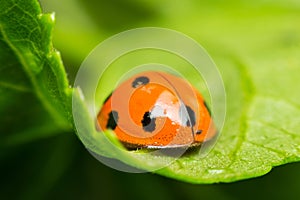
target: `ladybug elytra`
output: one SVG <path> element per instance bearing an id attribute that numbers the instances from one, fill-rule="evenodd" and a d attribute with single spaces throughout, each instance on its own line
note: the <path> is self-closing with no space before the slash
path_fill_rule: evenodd
<path id="1" fill-rule="evenodd" d="M 171 148 L 197 146 L 208 140 L 213 138 L 217 132 L 212 120 L 210 113 L 202 96 L 193 86 L 185 80 L 179 77 L 163 72 L 149 71 L 135 75 L 129 79 L 120 84 L 116 89 L 105 101 L 97 117 L 98 126 L 101 130 L 112 129 L 120 141 L 129 149 L 140 148 Z"/>

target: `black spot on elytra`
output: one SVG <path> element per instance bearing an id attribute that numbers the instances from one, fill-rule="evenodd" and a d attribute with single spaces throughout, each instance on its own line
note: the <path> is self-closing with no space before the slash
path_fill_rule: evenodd
<path id="1" fill-rule="evenodd" d="M 211 116 L 211 111 L 206 102 L 204 100 L 204 105 L 208 111 L 210 116 Z"/>
<path id="2" fill-rule="evenodd" d="M 132 87 L 135 88 L 139 87 L 139 86 L 148 84 L 150 80 L 149 79 L 148 77 L 143 76 L 136 78 L 132 83 Z"/>
<path id="3" fill-rule="evenodd" d="M 142 126 L 143 124 L 143 129 L 147 132 L 153 132 L 155 130 L 156 124 L 155 125 L 156 118 L 151 118 L 151 112 L 145 112 L 145 113 L 142 120 L 141 119 Z"/>
<path id="4" fill-rule="evenodd" d="M 196 133 L 198 135 L 200 135 L 202 132 L 202 130 L 197 130 Z"/>
<path id="5" fill-rule="evenodd" d="M 109 117 L 106 127 L 107 129 L 111 129 L 114 130 L 116 128 L 118 121 L 119 118 L 118 113 L 117 111 L 112 111 L 109 113 Z"/>
<path id="6" fill-rule="evenodd" d="M 181 105 L 179 110 L 179 114 L 181 118 L 182 124 L 188 126 L 188 127 L 193 126 L 194 126 L 196 121 L 195 120 L 195 114 L 194 112 L 189 106 L 185 105 Z"/>

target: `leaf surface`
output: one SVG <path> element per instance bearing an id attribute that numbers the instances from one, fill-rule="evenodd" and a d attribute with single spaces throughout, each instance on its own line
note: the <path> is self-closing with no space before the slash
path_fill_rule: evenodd
<path id="1" fill-rule="evenodd" d="M 0 70 L 0 112 L 6 114 L 1 114 L 1 126 L 0 131 L 2 139 L 0 143 L 3 147 L 31 141 L 37 138 L 42 138 L 51 135 L 70 130 L 70 105 L 71 90 L 68 86 L 68 82 L 59 53 L 52 46 L 52 29 L 54 22 L 54 14 L 41 14 L 40 5 L 35 1 L 7 1 L 1 0 L 0 17 L 0 59 L 1 63 Z"/>
<path id="2" fill-rule="evenodd" d="M 181 31 L 199 40 L 207 39 L 207 46 L 218 66 L 224 81 L 227 97 L 227 115 L 223 130 L 214 148 L 204 159 L 195 153 L 184 156 L 162 169 L 155 172 L 159 174 L 192 183 L 205 183 L 230 182 L 263 175 L 270 171 L 272 167 L 300 160 L 300 84 L 298 75 L 300 70 L 299 52 L 300 42 L 300 28 L 294 24 L 295 19 L 300 19 L 298 8 L 284 8 L 275 5 L 270 11 L 265 9 L 252 11 L 246 6 L 239 5 L 243 10 L 232 8 L 230 13 L 223 13 L 206 18 L 200 12 L 186 13 L 185 17 L 190 19 L 199 18 L 200 20 L 182 20 L 176 17 L 166 18 L 156 24 L 162 26 L 174 20 L 180 24 Z M 157 166 L 169 163 L 172 158 L 167 156 L 145 154 L 141 151 L 134 152 L 124 150 L 112 133 L 108 132 L 102 134 L 96 131 L 94 120 L 89 114 L 85 99 L 81 97 L 79 88 L 75 88 L 73 102 L 76 106 L 75 110 L 71 110 L 71 90 L 68 86 L 67 78 L 58 52 L 54 50 L 51 44 L 52 37 L 53 15 L 49 14 L 42 14 L 37 1 L 8 1 L 0 0 L 0 62 L 6 64 L 0 65 L 0 89 L 1 93 L 0 102 L 1 119 L 4 124 L 1 128 L 1 144 L 14 144 L 70 129 L 71 112 L 81 113 L 81 127 L 86 134 L 79 136 L 83 143 L 92 151 L 100 155 L 115 158 L 121 158 L 132 166 L 146 170 L 151 170 Z M 116 73 L 112 71 L 111 78 L 106 80 L 104 89 L 99 92 L 105 98 L 115 85 Z M 133 58 L 120 63 L 125 71 L 142 60 Z M 121 150 L 113 150 L 112 146 L 101 142 L 107 140 L 106 136 L 118 146 Z M 176 64 L 177 60 L 168 59 L 164 61 Z M 190 82 L 198 83 L 192 76 Z M 148 53 L 144 60 L 150 57 Z"/>

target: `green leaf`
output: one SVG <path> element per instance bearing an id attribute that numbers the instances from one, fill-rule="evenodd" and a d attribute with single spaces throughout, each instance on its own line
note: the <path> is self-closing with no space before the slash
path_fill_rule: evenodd
<path id="1" fill-rule="evenodd" d="M 299 54 L 300 40 L 300 30 L 293 19 L 300 19 L 299 13 L 292 9 L 275 5 L 269 9 L 268 5 L 260 9 L 250 10 L 247 6 L 239 5 L 239 9 L 232 8 L 230 14 L 222 13 L 210 18 L 206 18 L 197 13 L 199 19 L 205 19 L 206 23 L 185 19 L 181 28 L 197 38 L 199 34 L 208 40 L 207 45 L 212 52 L 212 56 L 220 70 L 225 84 L 227 97 L 227 114 L 225 124 L 217 143 L 211 152 L 204 159 L 196 154 L 190 154 L 182 157 L 166 167 L 155 172 L 168 177 L 192 183 L 205 183 L 230 182 L 260 176 L 269 172 L 273 167 L 292 162 L 300 161 L 300 83 L 298 75 L 300 70 Z M 172 157 L 144 154 L 140 151 L 135 152 L 117 151 L 105 143 L 107 139 L 102 136 L 106 134 L 113 143 L 119 143 L 110 133 L 99 134 L 95 129 L 94 120 L 84 108 L 79 113 L 85 113 L 81 123 L 86 124 L 85 129 L 87 134 L 79 136 L 83 142 L 91 151 L 108 157 L 117 158 L 135 167 L 151 170 L 157 166 L 169 163 Z M 102 89 L 97 93 L 101 95 L 100 102 L 112 91 L 120 72 L 112 70 L 110 78 L 105 78 Z M 124 61 L 117 60 L 111 65 L 118 65 L 124 71 L 145 61 L 143 56 L 134 56 Z M 154 62 L 156 57 L 149 53 L 145 54 Z M 165 59 L 160 57 L 159 63 L 164 63 Z M 190 78 L 193 83 L 198 81 Z M 192 15 L 188 17 L 195 17 L 196 14 Z M 248 26 L 253 29 L 244 28 Z M 174 64 L 179 63 L 173 60 Z M 199 30 L 194 29 L 199 26 Z M 243 12 L 247 13 L 240 16 Z"/>
<path id="2" fill-rule="evenodd" d="M 299 12 L 292 12 L 288 9 L 280 9 L 276 7 L 270 11 L 264 9 L 253 12 L 242 6 L 243 10 L 232 8 L 230 14 L 219 14 L 208 19 L 201 12 L 189 13 L 182 19 L 180 15 L 165 18 L 156 24 L 162 26 L 175 21 L 179 23 L 182 31 L 193 36 L 200 41 L 203 37 L 208 40 L 207 45 L 217 63 L 220 70 L 225 84 L 227 95 L 227 117 L 221 135 L 212 151 L 204 159 L 196 154 L 188 154 L 162 169 L 155 172 L 175 179 L 193 183 L 203 183 L 230 182 L 262 175 L 270 171 L 272 167 L 291 162 L 300 161 L 300 105 L 298 100 L 300 96 L 300 87 L 298 75 L 300 68 L 299 58 L 300 34 L 299 26 L 295 26 L 295 18 L 299 18 Z M 21 0 L 9 1 L 0 0 L 0 61 L 5 64 L 0 66 L 1 73 L 0 89 L 1 93 L 0 102 L 1 119 L 1 145 L 14 144 L 65 131 L 70 129 L 71 112 L 80 114 L 80 126 L 86 134 L 79 136 L 85 145 L 95 153 L 114 158 L 119 158 L 135 167 L 149 170 L 168 163 L 173 158 L 163 155 L 153 155 L 145 154 L 141 151 L 128 151 L 124 150 L 112 132 L 99 133 L 95 129 L 95 120 L 88 111 L 88 106 L 77 87 L 74 92 L 73 103 L 75 109 L 71 110 L 71 91 L 68 87 L 68 83 L 59 54 L 53 48 L 51 44 L 51 33 L 53 25 L 53 14 L 41 14 L 40 7 L 36 1 Z M 104 98 L 113 88 L 115 75 L 112 71 L 112 79 L 106 80 L 104 89 L 99 92 Z M 104 143 L 108 139 L 121 149 L 114 150 L 110 144 Z M 128 68 L 139 59 L 134 58 L 127 62 Z M 283 37 L 285 30 L 293 36 Z M 251 25 L 251 30 L 246 29 L 243 24 Z M 191 20 L 195 17 L 209 21 Z M 181 6 L 177 7 L 172 4 L 176 10 L 180 10 Z M 196 83 L 192 76 L 190 82 Z M 269 35 L 262 39 L 261 35 Z M 264 27 L 267 23 L 271 27 Z"/>
<path id="3" fill-rule="evenodd" d="M 104 136 L 106 135 L 117 147 L 121 148 L 116 139 L 108 133 L 100 134 L 95 129 L 94 120 L 87 111 L 87 105 L 81 101 L 74 101 L 75 105 L 73 111 L 81 114 L 79 122 L 81 127 L 84 127 L 84 135 L 78 135 L 84 144 L 92 151 L 98 154 L 113 158 L 117 158 L 135 167 L 150 170 L 154 169 L 158 166 L 169 165 L 166 167 L 155 172 L 156 173 L 184 181 L 195 183 L 203 183 L 230 182 L 262 175 L 270 171 L 272 167 L 291 162 L 300 161 L 300 122 L 300 106 L 295 102 L 281 96 L 285 89 L 291 87 L 289 84 L 293 85 L 293 90 L 300 90 L 299 81 L 292 76 L 299 70 L 299 64 L 294 67 L 273 69 L 275 68 L 257 68 L 249 70 L 248 65 L 244 64 L 234 56 L 227 53 L 226 58 L 219 58 L 222 64 L 220 68 L 223 76 L 227 94 L 227 116 L 224 127 L 215 147 L 207 156 L 203 158 L 196 153 L 186 155 L 177 160 L 170 165 L 167 164 L 172 161 L 172 158 L 167 156 L 143 154 L 143 151 L 135 151 L 117 150 L 109 144 Z M 125 67 L 137 66 L 139 62 L 144 62 L 141 52 L 136 52 L 139 58 L 138 61 L 130 58 L 133 55 L 127 55 L 125 61 L 117 60 L 113 65 Z M 106 86 L 115 85 L 114 81 L 119 79 L 114 76 L 120 72 L 115 71 L 113 76 L 100 83 L 107 85 L 98 93 L 104 97 L 110 93 Z M 273 92 L 273 87 L 279 81 L 276 77 L 286 74 L 289 78 L 289 82 L 282 83 L 282 91 L 277 87 L 278 94 Z M 274 83 L 268 87 L 263 87 L 266 83 L 265 78 L 259 81 L 260 76 L 266 77 L 265 73 L 267 73 L 268 80 Z M 155 55 L 148 51 L 145 54 L 153 59 Z M 185 67 L 184 64 L 175 59 L 174 65 L 178 64 Z M 291 48 L 289 58 L 295 58 Z M 252 75 L 254 69 L 254 74 L 259 75 L 254 79 Z M 270 59 L 267 54 L 263 59 Z M 163 58 L 159 57 L 160 62 L 163 62 Z M 261 65 L 258 59 L 256 64 Z M 297 97 L 300 94 L 293 94 Z"/>
<path id="4" fill-rule="evenodd" d="M 227 88 L 228 101 L 227 106 L 227 118 L 225 122 L 225 126 L 217 143 L 213 149 L 207 156 L 203 158 L 196 154 L 190 154 L 179 159 L 156 173 L 184 181 L 195 183 L 203 183 L 230 182 L 262 175 L 270 171 L 272 167 L 291 162 L 300 161 L 300 110 L 300 106 L 284 99 L 268 95 L 263 95 L 257 92 L 248 71 L 247 72 L 246 67 L 236 62 L 231 62 L 226 65 L 226 70 L 222 72 Z M 95 130 L 94 120 L 90 117 L 88 112 L 83 110 L 78 111 L 82 114 L 81 123 L 91 124 L 86 126 L 86 133 L 90 133 L 80 137 L 84 144 L 91 150 L 99 154 L 114 158 L 122 158 L 123 161 L 135 167 L 150 170 L 158 166 L 166 164 L 173 159 L 167 156 L 152 156 L 148 154 L 140 154 L 139 151 L 135 152 L 118 151 L 114 152 L 113 148 L 105 143 L 106 139 Z M 272 71 L 274 77 L 277 72 Z M 116 139 L 112 141 L 116 144 Z"/>
<path id="5" fill-rule="evenodd" d="M 0 115 L 1 127 L 0 126 L 1 139 L 0 146 L 3 147 L 22 143 L 66 131 L 70 130 L 70 104 L 71 90 L 68 86 L 68 81 L 61 60 L 59 53 L 52 46 L 52 29 L 54 22 L 54 14 L 41 14 L 40 6 L 37 1 L 32 0 L 28 1 L 23 0 L 9 1 L 1 0 L 0 15 L 0 86 Z"/>

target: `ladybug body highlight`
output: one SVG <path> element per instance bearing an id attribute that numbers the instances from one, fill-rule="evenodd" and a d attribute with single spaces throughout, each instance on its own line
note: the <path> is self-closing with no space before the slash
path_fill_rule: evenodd
<path id="1" fill-rule="evenodd" d="M 120 141 L 129 149 L 140 148 L 172 148 L 198 146 L 204 142 L 213 138 L 217 133 L 208 109 L 200 93 L 185 80 L 176 76 L 162 72 L 151 71 L 138 74 L 120 84 L 116 89 L 105 101 L 97 117 L 98 127 L 103 131 L 107 129 L 112 129 Z"/>

